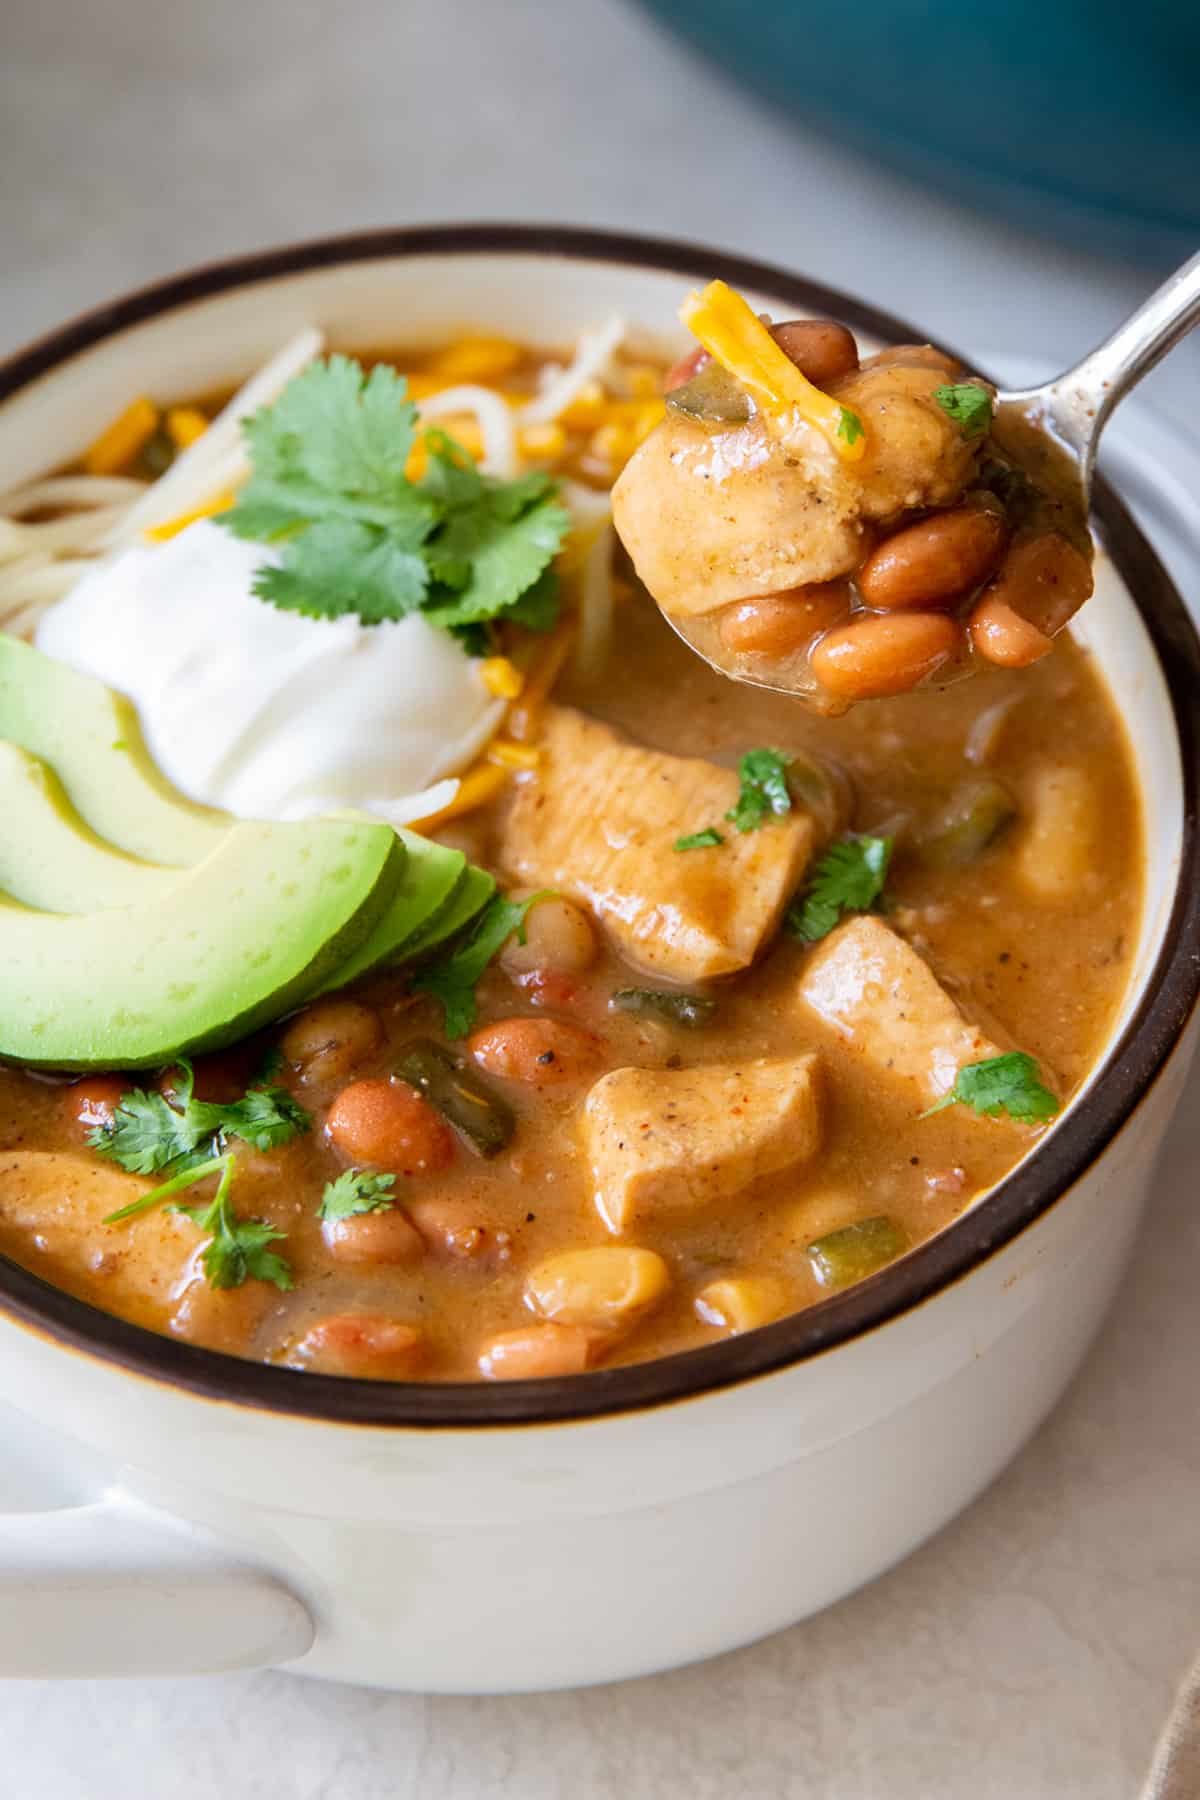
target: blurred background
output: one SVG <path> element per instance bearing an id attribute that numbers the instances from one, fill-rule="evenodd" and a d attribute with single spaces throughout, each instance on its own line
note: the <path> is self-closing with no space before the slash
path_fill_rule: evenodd
<path id="1" fill-rule="evenodd" d="M 883 306 L 1011 379 L 1064 366 L 1107 332 L 1200 237 L 1200 14 L 1181 0 L 956 0 L 861 0 L 852 7 L 784 0 L 554 0 L 0 0 L 0 355 L 84 308 L 183 266 L 292 239 L 379 225 L 458 219 L 556 220 L 691 237 L 787 265 Z M 5 1790 L 26 1800 L 209 1800 L 475 1800 L 479 1797 L 730 1800 L 1130 1800 L 1200 1622 L 1194 1417 L 1200 1119 L 1178 1124 L 1130 1290 L 1070 1397 L 1009 1474 L 965 1516 L 902 1568 L 820 1619 L 718 1664 L 619 1689 L 521 1700 L 433 1700 L 317 1687 L 272 1674 L 186 1684 L 0 1687 Z M 1196 593 L 1200 343 L 1193 339 L 1160 370 L 1114 427 L 1108 463 L 1191 595 Z"/>

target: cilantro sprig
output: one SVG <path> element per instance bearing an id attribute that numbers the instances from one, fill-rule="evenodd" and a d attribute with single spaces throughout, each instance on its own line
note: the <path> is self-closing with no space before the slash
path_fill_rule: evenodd
<path id="1" fill-rule="evenodd" d="M 239 1100 L 223 1104 L 195 1099 L 193 1065 L 181 1057 L 172 1095 L 137 1089 L 122 1095 L 111 1122 L 90 1132 L 88 1144 L 132 1174 L 166 1173 L 167 1179 L 106 1219 L 105 1224 L 119 1223 L 154 1208 L 172 1196 L 219 1172 L 222 1179 L 211 1203 L 174 1207 L 212 1236 L 200 1258 L 208 1281 L 215 1287 L 236 1287 L 252 1276 L 289 1289 L 293 1283 L 288 1263 L 268 1246 L 285 1235 L 260 1219 L 240 1219 L 233 1211 L 229 1196 L 236 1161 L 226 1146 L 236 1139 L 264 1152 L 289 1141 L 310 1127 L 310 1115 L 280 1086 L 251 1086 Z"/>
<path id="2" fill-rule="evenodd" d="M 985 387 L 975 382 L 937 386 L 932 397 L 945 413 L 960 426 L 963 438 L 970 440 L 983 435 L 989 430 L 992 419 L 992 397 Z"/>
<path id="3" fill-rule="evenodd" d="M 211 1287 L 234 1288 L 251 1278 L 268 1281 L 284 1291 L 295 1286 L 289 1262 L 268 1246 L 287 1235 L 260 1218 L 240 1218 L 233 1210 L 229 1197 L 236 1163 L 232 1153 L 191 1163 L 157 1187 L 105 1218 L 104 1224 L 118 1224 L 153 1208 L 172 1195 L 220 1171 L 220 1182 L 211 1201 L 192 1205 L 174 1204 L 168 1209 L 188 1217 L 211 1239 L 201 1252 L 201 1264 Z"/>
<path id="4" fill-rule="evenodd" d="M 324 1221 L 337 1221 L 366 1213 L 389 1210 L 395 1206 L 395 1197 L 392 1192 L 395 1182 L 395 1174 L 381 1174 L 350 1168 L 325 1185 L 317 1215 Z"/>
<path id="5" fill-rule="evenodd" d="M 254 593 L 280 609 L 319 619 L 355 615 L 368 626 L 419 612 L 478 648 L 485 627 L 500 618 L 514 618 L 531 629 L 548 630 L 558 617 L 557 583 L 551 565 L 571 523 L 550 476 L 537 472 L 506 482 L 480 473 L 469 454 L 442 430 L 422 430 L 404 378 L 382 363 L 368 373 L 352 358 L 335 355 L 316 361 L 291 381 L 276 401 L 244 422 L 243 432 L 252 467 L 251 480 L 218 522 L 240 538 L 272 545 L 279 555 L 254 575 Z M 425 452 L 425 473 L 410 478 L 409 459 L 419 441 Z"/>
<path id="6" fill-rule="evenodd" d="M 781 752 L 767 748 L 759 748 L 744 753 L 737 764 L 740 787 L 738 799 L 725 816 L 741 834 L 759 828 L 772 816 L 785 816 L 792 809 L 792 799 L 787 780 L 789 759 Z"/>
<path id="7" fill-rule="evenodd" d="M 1059 1112 L 1058 1098 L 1042 1083 L 1040 1068 L 1036 1060 L 1025 1052 L 1011 1052 L 960 1067 L 952 1089 L 938 1102 L 921 1114 L 923 1118 L 936 1114 L 955 1104 L 965 1104 L 982 1116 L 998 1116 L 1002 1111 L 1018 1121 L 1040 1124 Z"/>
<path id="8" fill-rule="evenodd" d="M 553 896 L 547 889 L 518 902 L 495 894 L 480 914 L 470 934 L 460 946 L 426 965 L 412 981 L 414 991 L 430 993 L 443 1005 L 445 1034 L 453 1040 L 469 1034 L 477 1016 L 475 989 L 488 964 L 515 932 L 520 942 L 525 943 L 525 920 L 529 910 L 536 902 Z"/>
<path id="9" fill-rule="evenodd" d="M 197 1100 L 194 1095 L 194 1071 L 189 1060 L 181 1058 L 172 1100 L 160 1092 L 136 1089 L 122 1095 L 110 1122 L 89 1132 L 88 1145 L 133 1174 L 150 1174 L 169 1169 L 176 1174 L 219 1155 L 230 1138 L 239 1138 L 262 1152 L 280 1146 L 310 1128 L 310 1116 L 283 1086 L 252 1087 L 236 1102 L 222 1104 Z"/>
<path id="10" fill-rule="evenodd" d="M 828 935 L 846 913 L 871 910 L 885 888 L 893 844 L 892 838 L 849 834 L 833 844 L 817 863 L 808 882 L 790 905 L 784 918 L 787 931 L 804 942 L 816 942 Z"/>

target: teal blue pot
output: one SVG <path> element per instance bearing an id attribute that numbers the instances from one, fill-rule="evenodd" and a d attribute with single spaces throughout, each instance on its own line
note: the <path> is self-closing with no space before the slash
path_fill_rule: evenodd
<path id="1" fill-rule="evenodd" d="M 718 64 L 799 121 L 820 127 L 894 169 L 925 180 L 1020 223 L 1105 251 L 1155 261 L 1177 259 L 1200 241 L 1200 9 L 1193 0 L 1143 0 L 1136 6 L 1104 0 L 845 0 L 643 0 L 653 12 Z"/>

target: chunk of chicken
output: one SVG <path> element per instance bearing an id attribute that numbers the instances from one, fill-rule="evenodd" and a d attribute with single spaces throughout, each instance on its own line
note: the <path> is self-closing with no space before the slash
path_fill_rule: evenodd
<path id="1" fill-rule="evenodd" d="M 767 429 L 760 415 L 741 425 L 712 427 L 671 410 L 630 459 L 612 491 L 613 522 L 642 582 L 666 615 L 684 617 L 706 613 L 735 600 L 843 576 L 861 561 L 866 549 L 854 484 L 821 434 L 802 421 L 785 438 Z"/>
<path id="2" fill-rule="evenodd" d="M 751 1061 L 741 1065 L 717 1064 L 684 1070 L 619 1069 L 608 1074 L 593 1087 L 585 1103 L 582 1126 L 598 1212 L 614 1235 L 626 1231 L 634 1222 L 665 1212 L 689 1210 L 736 1196 L 758 1178 L 800 1165 L 814 1158 L 822 1141 L 822 1071 L 819 1056 L 807 1053 L 795 1058 Z"/>
<path id="3" fill-rule="evenodd" d="M 657 975 L 683 983 L 746 968 L 777 923 L 813 852 L 817 830 L 810 815 L 798 810 L 752 833 L 729 832 L 722 848 L 681 854 L 674 850 L 675 838 L 721 820 L 738 796 L 738 780 L 732 772 L 703 760 L 668 755 L 625 743 L 614 732 L 571 708 L 548 708 L 543 720 L 542 757 L 536 776 L 518 785 L 500 842 L 500 860 L 522 883 L 549 887 L 588 906 L 626 957 Z"/>
<path id="4" fill-rule="evenodd" d="M 799 989 L 802 1002 L 846 1040 L 872 1071 L 913 1084 L 915 1102 L 923 1108 L 940 1100 L 953 1088 L 960 1067 L 1002 1054 L 1000 1048 L 967 1019 L 920 955 L 882 920 L 865 914 L 843 923 L 814 951 L 804 970 Z"/>
<path id="5" fill-rule="evenodd" d="M 630 460 L 612 491 L 615 527 L 648 591 L 666 614 L 680 618 L 703 614 L 740 599 L 844 577 L 863 561 L 866 527 L 909 508 L 948 504 L 961 494 L 973 471 L 980 440 L 968 440 L 932 396 L 948 379 L 945 368 L 881 361 L 830 382 L 830 393 L 861 417 L 866 433 L 866 452 L 857 464 L 843 463 L 819 430 L 800 420 L 783 430 L 760 414 L 737 425 L 703 424 L 669 408 L 666 417 Z"/>
<path id="6" fill-rule="evenodd" d="M 0 1251 L 50 1283 L 102 1309 L 159 1330 L 170 1329 L 193 1340 L 237 1349 L 258 1320 L 251 1316 L 262 1304 L 263 1283 L 253 1282 L 238 1290 L 210 1289 L 197 1262 L 204 1241 L 191 1221 L 162 1207 L 109 1226 L 103 1220 L 150 1189 L 153 1183 L 98 1161 L 68 1153 L 14 1150 L 0 1153 Z"/>
<path id="7" fill-rule="evenodd" d="M 900 362 L 882 361 L 849 374 L 830 385 L 835 398 L 860 416 L 866 433 L 866 451 L 860 462 L 852 467 L 861 518 L 884 522 L 907 509 L 945 506 L 960 497 L 973 472 L 981 440 L 965 438 L 961 426 L 935 401 L 934 392 L 948 382 L 944 368 Z"/>

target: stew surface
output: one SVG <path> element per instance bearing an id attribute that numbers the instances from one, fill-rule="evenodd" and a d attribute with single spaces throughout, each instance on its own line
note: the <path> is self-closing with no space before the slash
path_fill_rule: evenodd
<path id="1" fill-rule="evenodd" d="M 206 1278 L 196 1216 L 159 1206 L 123 1222 L 104 1222 L 160 1179 L 119 1166 L 101 1145 L 134 1090 L 187 1098 L 180 1069 L 59 1076 L 0 1066 L 0 1250 L 104 1310 L 234 1354 L 338 1373 L 437 1380 L 564 1373 L 661 1355 L 767 1322 L 868 1274 L 947 1225 L 1029 1151 L 1095 1062 L 1127 983 L 1141 906 L 1142 822 L 1124 730 L 1090 657 L 1065 631 L 1044 659 L 822 717 L 794 698 L 728 682 L 687 650 L 616 551 L 612 644 L 596 664 L 579 655 L 572 614 L 532 650 L 498 645 L 524 673 L 508 717 L 509 762 L 477 804 L 419 825 L 532 906 L 475 984 L 475 1017 L 455 1036 L 439 983 L 387 969 L 316 1000 L 242 1044 L 195 1059 L 195 1096 L 229 1106 L 266 1081 L 290 1095 L 308 1122 L 274 1147 L 235 1143 L 237 1213 L 273 1227 L 293 1285 L 251 1275 L 227 1287 Z M 546 433 L 540 465 L 603 493 L 654 418 L 654 367 L 627 358 L 623 411 L 604 413 L 603 397 Z M 832 918 L 804 914 L 834 844 L 877 891 L 832 901 Z M 961 1071 L 999 1061 L 1024 1100 L 986 1112 Z M 545 357 L 527 351 L 490 385 L 531 393 Z M 430 358 L 401 351 L 386 360 L 436 389 Z M 757 783 L 743 759 L 758 749 L 771 758 Z M 175 1198 L 209 1202 L 217 1176 Z"/>

